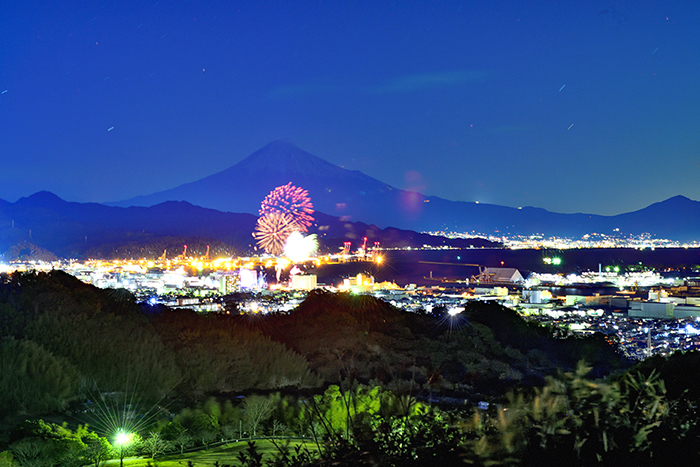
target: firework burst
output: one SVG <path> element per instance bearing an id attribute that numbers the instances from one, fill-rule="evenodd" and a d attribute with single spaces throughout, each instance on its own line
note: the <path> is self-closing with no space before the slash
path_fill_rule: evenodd
<path id="1" fill-rule="evenodd" d="M 274 255 L 278 255 L 283 252 L 285 243 L 288 237 L 294 232 L 298 230 L 298 226 L 289 215 L 281 213 L 270 213 L 259 218 L 253 236 L 257 241 L 258 245 L 268 253 Z"/>
<path id="2" fill-rule="evenodd" d="M 296 224 L 298 230 L 306 233 L 315 219 L 311 215 L 315 212 L 307 191 L 290 183 L 277 187 L 268 194 L 262 202 L 259 212 L 259 216 L 266 217 L 272 214 L 284 214 L 288 215 L 292 222 Z"/>
<path id="3" fill-rule="evenodd" d="M 316 234 L 312 234 L 308 236 L 303 236 L 300 232 L 296 231 L 288 236 L 284 246 L 284 252 L 285 256 L 295 263 L 307 259 L 315 254 L 318 249 L 318 242 Z"/>

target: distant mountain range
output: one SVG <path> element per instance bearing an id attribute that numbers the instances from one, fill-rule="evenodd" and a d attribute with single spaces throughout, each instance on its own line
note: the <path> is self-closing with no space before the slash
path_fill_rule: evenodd
<path id="1" fill-rule="evenodd" d="M 585 234 L 600 233 L 620 235 L 649 233 L 657 237 L 685 241 L 700 240 L 700 202 L 677 196 L 638 211 L 612 216 L 554 213 L 535 207 L 512 208 L 494 205 L 451 201 L 397 189 L 356 171 L 349 171 L 329 163 L 285 142 L 273 142 L 230 168 L 200 180 L 169 190 L 108 205 L 67 202 L 48 192 L 40 192 L 12 203 L 0 199 L 0 253 L 5 253 L 5 259 L 66 257 L 133 258 L 160 256 L 167 249 L 169 258 L 181 253 L 184 243 L 191 246 L 190 252 L 201 255 L 209 244 L 216 255 L 255 253 L 255 243 L 252 235 L 261 201 L 275 187 L 291 182 L 308 191 L 316 210 L 310 232 L 318 234 L 323 251 L 337 251 L 345 241 L 351 241 L 355 250 L 367 236 L 370 246 L 376 241 L 387 247 L 432 245 L 464 247 L 499 246 L 484 240 L 449 239 L 418 232 L 447 231 L 510 235 L 542 234 L 546 236 L 580 237 Z"/>
<path id="2" fill-rule="evenodd" d="M 167 201 L 185 201 L 200 206 L 227 212 L 257 214 L 262 199 L 274 188 L 290 182 L 307 190 L 316 210 L 353 221 L 360 221 L 382 227 L 392 227 L 417 231 L 450 231 L 489 234 L 528 235 L 539 233 L 548 236 L 578 237 L 592 233 L 618 234 L 622 235 L 649 233 L 658 237 L 683 241 L 700 240 L 700 203 L 681 196 L 677 196 L 638 211 L 612 216 L 588 214 L 560 214 L 533 207 L 513 208 L 481 203 L 453 201 L 398 189 L 356 171 L 346 170 L 308 153 L 288 142 L 276 141 L 255 152 L 232 167 L 202 179 L 168 190 L 110 204 L 117 206 L 150 206 Z"/>
<path id="3" fill-rule="evenodd" d="M 168 257 L 173 257 L 183 252 L 183 244 L 190 244 L 189 254 L 203 255 L 208 244 L 212 246 L 212 257 L 225 255 L 254 253 L 255 242 L 252 235 L 258 217 L 252 214 L 230 213 L 200 207 L 181 201 L 170 201 L 150 207 L 115 207 L 94 203 L 68 202 L 49 192 L 40 192 L 12 203 L 0 199 L 0 253 L 4 253 L 6 260 L 25 259 L 52 259 L 53 255 L 66 258 L 152 258 L 161 255 L 165 249 L 169 252 Z M 432 245 L 465 247 L 495 246 L 496 244 L 483 240 L 450 239 L 391 228 L 381 229 L 372 225 L 348 221 L 316 212 L 316 222 L 309 231 L 317 234 L 325 251 L 338 251 L 345 241 L 351 241 L 355 250 L 367 236 L 369 245 L 376 241 L 387 247 Z"/>

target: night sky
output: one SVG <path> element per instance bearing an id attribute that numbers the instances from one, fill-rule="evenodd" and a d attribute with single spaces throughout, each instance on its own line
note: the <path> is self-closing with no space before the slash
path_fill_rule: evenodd
<path id="1" fill-rule="evenodd" d="M 0 198 L 10 201 L 46 189 L 70 201 L 115 201 L 171 188 L 228 168 L 273 140 L 284 139 L 321 158 L 396 186 L 450 199 L 516 206 L 538 206 L 552 211 L 614 214 L 634 210 L 679 194 L 700 200 L 700 1 L 609 2 L 389 1 L 127 2 L 39 2 L 12 0 L 4 2 L 0 14 Z"/>

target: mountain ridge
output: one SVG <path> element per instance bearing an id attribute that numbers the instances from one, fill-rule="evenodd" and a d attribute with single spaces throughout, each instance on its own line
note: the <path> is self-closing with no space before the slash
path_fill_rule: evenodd
<path id="1" fill-rule="evenodd" d="M 149 207 L 136 206 L 127 208 L 108 206 L 97 203 L 81 203 L 65 201 L 53 193 L 43 191 L 20 199 L 13 203 L 0 203 L 0 253 L 25 241 L 65 258 L 83 257 L 90 251 L 107 251 L 111 246 L 114 251 L 143 251 L 143 245 L 163 244 L 166 237 L 196 240 L 206 245 L 207 241 L 227 244 L 239 254 L 255 252 L 255 242 L 251 234 L 255 228 L 257 216 L 245 213 L 228 213 L 194 205 L 185 201 L 168 201 Z M 318 234 L 320 242 L 327 251 L 337 251 L 345 241 L 352 241 L 355 249 L 365 236 L 386 246 L 405 246 L 418 247 L 424 244 L 456 246 L 493 246 L 497 244 L 483 240 L 448 239 L 400 229 L 381 229 L 376 226 L 357 222 L 349 222 L 317 211 L 316 222 L 309 232 Z M 150 255 L 160 256 L 162 250 L 150 251 Z M 135 248 L 124 248 L 133 243 Z M 181 248 L 181 243 L 172 247 Z"/>
<path id="2" fill-rule="evenodd" d="M 454 201 L 396 188 L 357 171 L 341 168 L 307 152 L 286 141 L 275 141 L 254 152 L 229 168 L 198 180 L 171 189 L 110 204 L 115 206 L 152 205 L 168 200 L 181 200 L 220 211 L 257 214 L 262 199 L 274 188 L 290 182 L 307 190 L 316 209 L 331 215 L 384 228 L 390 227 L 421 232 L 464 232 L 495 236 L 540 234 L 548 236 L 577 237 L 592 233 L 635 235 L 646 233 L 679 241 L 700 240 L 700 203 L 679 195 L 632 212 L 610 216 L 582 213 L 565 214 L 552 212 L 536 207 L 515 208 L 484 203 Z"/>
<path id="3" fill-rule="evenodd" d="M 391 193 L 403 192 L 360 172 L 344 169 L 312 155 L 285 141 L 275 141 L 256 151 L 235 165 L 196 181 L 181 185 L 172 189 L 117 202 L 104 204 L 123 207 L 131 205 L 151 205 L 168 200 L 186 200 L 194 204 L 228 212 L 242 212 L 257 214 L 262 199 L 274 188 L 291 182 L 305 189 L 310 193 L 315 209 L 337 217 L 347 216 L 351 219 L 385 227 L 410 228 L 407 224 L 382 222 L 386 214 L 371 201 Z M 390 207 L 400 208 L 395 201 L 390 201 Z"/>

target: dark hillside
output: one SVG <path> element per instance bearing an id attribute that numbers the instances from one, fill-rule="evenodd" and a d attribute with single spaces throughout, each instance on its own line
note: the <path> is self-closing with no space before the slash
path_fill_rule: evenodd
<path id="1" fill-rule="evenodd" d="M 692 401 L 696 404 L 700 401 L 700 374 L 697 370 L 700 363 L 700 352 L 696 351 L 690 352 L 677 352 L 668 357 L 656 356 L 647 359 L 637 365 L 634 370 L 639 371 L 646 375 L 651 375 L 653 371 L 664 381 L 669 397 L 675 399 L 681 399 Z"/>
<path id="2" fill-rule="evenodd" d="M 47 273 L 16 273 L 12 275 L 0 275 L 0 337 L 6 345 L 0 355 L 5 377 L 0 379 L 0 391 L 5 395 L 0 410 L 5 415 L 62 409 L 72 400 L 91 397 L 102 392 L 127 392 L 137 394 L 141 400 L 154 402 L 173 390 L 180 380 L 179 371 L 172 357 L 147 319 L 141 314 L 132 294 L 124 290 L 102 290 L 86 284 L 60 270 Z M 34 403 L 36 396 L 31 392 L 17 393 L 22 387 L 16 383 L 21 380 L 26 388 L 50 388 L 51 402 L 38 407 Z"/>
<path id="3" fill-rule="evenodd" d="M 306 357 L 312 369 L 329 382 L 351 376 L 368 382 L 374 379 L 387 383 L 396 383 L 410 379 L 431 391 L 459 388 L 465 397 L 474 392 L 497 393 L 514 384 L 537 384 L 545 375 L 575 368 L 577 361 L 583 359 L 593 366 L 599 376 L 627 365 L 603 339 L 585 338 L 553 339 L 550 331 L 524 321 L 514 312 L 498 305 L 479 303 L 468 304 L 466 312 L 456 316 L 419 314 L 400 311 L 384 301 L 367 296 L 313 291 L 298 308 L 289 314 L 266 318 L 260 328 L 263 332 Z"/>
<path id="4" fill-rule="evenodd" d="M 282 344 L 274 341 L 246 322 L 248 317 L 197 313 L 187 310 L 172 310 L 162 307 L 155 314 L 151 313 L 151 320 L 155 328 L 174 356 L 182 373 L 182 379 L 178 391 L 200 398 L 204 393 L 228 393 L 249 390 L 269 390 L 291 386 L 296 387 L 310 387 L 319 384 L 318 378 L 312 374 L 305 358 Z M 144 310 L 150 313 L 150 307 L 145 306 Z"/>
<path id="5" fill-rule="evenodd" d="M 545 331 L 521 320 L 516 314 L 500 306 L 480 303 L 469 304 L 464 313 L 451 317 L 439 309 L 433 314 L 407 313 L 370 296 L 313 291 L 299 307 L 284 315 L 230 315 L 204 314 L 136 304 L 133 295 L 124 290 L 102 290 L 83 283 L 66 273 L 55 271 L 48 273 L 21 273 L 0 276 L 0 359 L 5 371 L 0 386 L 7 402 L 0 407 L 0 416 L 19 412 L 38 413 L 64 408 L 69 401 L 89 397 L 96 392 L 130 392 L 153 402 L 164 396 L 200 398 L 208 394 L 234 393 L 292 388 L 314 388 L 348 379 L 391 386 L 410 386 L 424 397 L 445 396 L 464 398 L 502 395 L 514 386 L 541 384 L 545 376 L 573 368 L 579 359 L 585 359 L 601 375 L 625 365 L 604 341 L 594 338 L 555 340 Z"/>
<path id="6" fill-rule="evenodd" d="M 574 369 L 579 360 L 583 360 L 593 368 L 590 376 L 597 377 L 603 377 L 614 371 L 629 367 L 631 363 L 615 352 L 613 348 L 606 343 L 605 336 L 598 334 L 584 338 L 578 337 L 570 337 L 566 339 L 553 339 L 551 330 L 536 323 L 526 321 L 511 309 L 497 305 L 480 302 L 472 303 L 465 313 L 466 317 L 470 320 L 487 326 L 493 333 L 495 339 L 524 352 L 543 352 L 564 368 Z"/>

